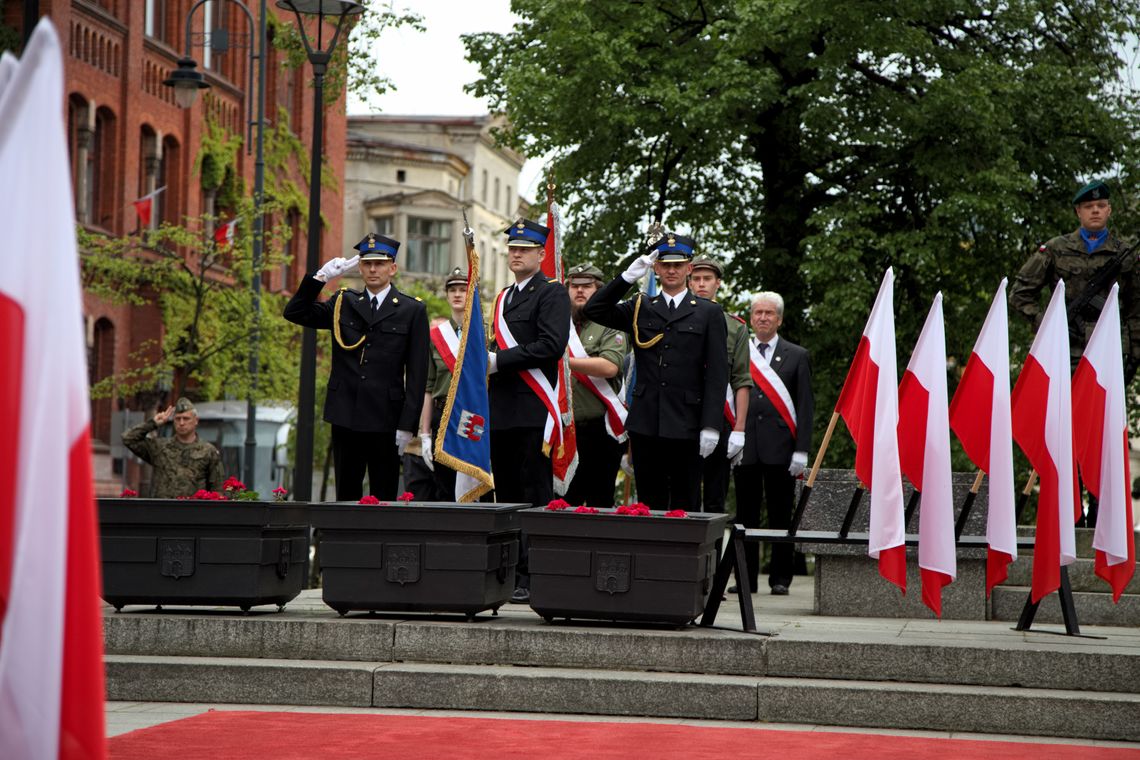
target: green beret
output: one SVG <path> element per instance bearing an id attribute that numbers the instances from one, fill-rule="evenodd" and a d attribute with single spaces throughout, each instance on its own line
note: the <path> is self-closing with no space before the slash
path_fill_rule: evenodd
<path id="1" fill-rule="evenodd" d="M 707 255 L 703 254 L 693 259 L 692 263 L 693 271 L 703 268 L 713 270 L 718 278 L 723 278 L 723 270 L 721 264 L 715 259 Z"/>
<path id="2" fill-rule="evenodd" d="M 188 412 L 196 414 L 196 410 L 192 402 L 187 398 L 181 397 L 176 401 L 174 410 L 176 414 L 186 413 Z"/>
<path id="3" fill-rule="evenodd" d="M 569 284 L 581 283 L 594 280 L 600 283 L 604 283 L 604 276 L 601 270 L 595 266 L 587 264 L 580 264 L 570 269 L 566 274 L 566 282 Z"/>
<path id="4" fill-rule="evenodd" d="M 1110 196 L 1109 187 L 1103 181 L 1097 180 L 1089 183 L 1083 187 L 1074 195 L 1073 202 L 1074 207 L 1084 202 L 1098 200 L 1107 200 Z"/>

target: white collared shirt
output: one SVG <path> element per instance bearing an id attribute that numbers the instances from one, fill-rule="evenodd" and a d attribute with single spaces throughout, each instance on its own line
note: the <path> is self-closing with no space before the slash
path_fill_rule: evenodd
<path id="1" fill-rule="evenodd" d="M 771 340 L 767 342 L 768 348 L 761 358 L 761 360 L 770 366 L 779 339 L 778 334 L 773 336 Z M 759 354 L 759 349 L 760 341 L 757 337 L 753 336 L 752 341 Z"/>
<path id="2" fill-rule="evenodd" d="M 370 290 L 366 290 L 370 301 L 375 299 L 377 304 L 377 308 L 382 305 L 388 294 L 391 289 L 391 284 L 390 284 L 377 293 L 373 294 Z"/>
<path id="3" fill-rule="evenodd" d="M 662 292 L 661 294 L 668 304 L 671 302 L 675 308 L 680 306 L 689 293 L 690 292 L 686 289 L 674 295 L 669 295 Z"/>

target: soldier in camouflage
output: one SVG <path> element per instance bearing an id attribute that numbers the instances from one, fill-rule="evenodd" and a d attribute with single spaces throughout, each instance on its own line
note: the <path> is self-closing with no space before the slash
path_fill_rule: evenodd
<path id="1" fill-rule="evenodd" d="M 1037 326 L 1043 314 L 1040 295 L 1044 287 L 1051 289 L 1060 278 L 1064 280 L 1068 305 L 1080 298 L 1097 272 L 1128 247 L 1121 239 L 1109 231 L 1107 225 L 1111 212 L 1108 186 L 1097 180 L 1080 189 L 1072 199 L 1080 227 L 1074 232 L 1051 239 L 1029 258 L 1014 279 L 1009 298 L 1011 307 Z M 1140 363 L 1140 270 L 1135 255 L 1129 255 L 1122 264 L 1119 276 L 1122 347 L 1127 383 L 1131 381 Z M 1070 316 L 1071 334 L 1079 336 L 1079 340 L 1070 339 L 1071 360 L 1074 370 L 1099 316 L 1099 308 L 1093 303 L 1083 314 Z M 1103 288 L 1095 303 L 1102 305 L 1112 282 Z"/>
<path id="2" fill-rule="evenodd" d="M 178 399 L 176 404 L 124 432 L 122 438 L 124 445 L 155 469 L 151 496 L 158 498 L 176 498 L 180 496 L 191 496 L 199 490 L 220 491 L 223 485 L 222 465 L 219 452 L 212 444 L 199 440 L 197 433 L 198 417 L 192 402 L 183 397 Z M 173 418 L 175 434 L 173 438 L 151 437 L 151 433 Z"/>

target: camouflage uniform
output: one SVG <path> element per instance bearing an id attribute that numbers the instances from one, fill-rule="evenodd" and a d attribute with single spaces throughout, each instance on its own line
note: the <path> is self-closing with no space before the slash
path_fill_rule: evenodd
<path id="1" fill-rule="evenodd" d="M 1011 307 L 1037 326 L 1044 312 L 1040 302 L 1040 293 L 1047 285 L 1051 290 L 1058 279 L 1064 279 L 1067 303 L 1080 296 L 1096 272 L 1128 246 L 1121 239 L 1110 232 L 1105 242 L 1090 254 L 1078 230 L 1050 240 L 1031 256 L 1015 277 L 1009 297 Z M 1140 365 L 1140 270 L 1134 254 L 1124 260 L 1119 277 L 1122 347 L 1127 375 Z M 1099 317 L 1099 310 L 1090 306 L 1081 317 L 1084 326 L 1083 337 L 1079 344 L 1071 340 L 1070 351 L 1074 368 L 1079 359 Z M 1100 296 L 1107 296 L 1107 289 Z"/>
<path id="2" fill-rule="evenodd" d="M 174 438 L 155 438 L 148 435 L 158 427 L 153 420 L 148 420 L 123 432 L 122 441 L 129 449 L 154 468 L 154 479 L 151 492 L 154 498 L 175 498 L 181 496 L 191 496 L 199 490 L 221 491 L 223 483 L 222 466 L 219 452 L 212 444 L 199 440 L 189 443 L 183 443 Z"/>

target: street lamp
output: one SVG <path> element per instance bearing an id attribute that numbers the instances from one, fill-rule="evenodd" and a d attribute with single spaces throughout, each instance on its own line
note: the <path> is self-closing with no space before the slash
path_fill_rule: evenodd
<path id="1" fill-rule="evenodd" d="M 249 46 L 250 65 L 247 92 L 247 127 L 256 127 L 255 141 L 254 211 L 251 270 L 252 324 L 248 362 L 250 384 L 247 396 L 247 413 L 243 476 L 250 489 L 255 488 L 256 430 L 256 392 L 259 364 L 260 269 L 263 245 L 264 223 L 262 211 L 264 192 L 264 125 L 267 35 L 266 19 L 267 15 L 266 0 L 260 0 L 259 16 L 257 26 L 258 42 L 256 48 Z M 192 44 L 192 18 L 195 11 L 209 0 L 198 0 L 187 13 L 185 24 L 185 57 L 179 59 L 177 68 L 162 84 L 174 88 L 176 103 L 183 108 L 189 108 L 193 103 L 199 90 L 211 87 L 191 56 Z M 253 89 L 253 60 L 257 60 L 257 119 L 252 121 L 252 103 L 248 98 Z M 240 0 L 230 0 L 247 15 L 251 31 L 256 26 L 249 8 Z"/>
<path id="2" fill-rule="evenodd" d="M 317 272 L 320 256 L 321 165 L 323 129 L 323 86 L 325 73 L 347 17 L 360 14 L 364 10 L 363 6 L 351 0 L 277 0 L 276 7 L 295 13 L 308 58 L 314 73 L 313 139 L 309 181 L 310 196 L 309 200 L 306 272 Z M 304 328 L 302 339 L 297 422 L 294 498 L 299 501 L 311 501 L 312 481 L 316 356 L 316 331 L 311 328 Z M 315 49 L 308 37 L 301 14 L 317 16 Z M 336 18 L 336 28 L 326 49 L 324 44 L 325 20 Z"/>

